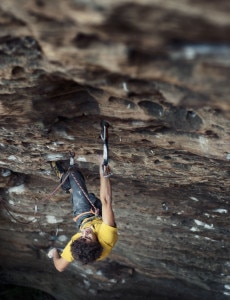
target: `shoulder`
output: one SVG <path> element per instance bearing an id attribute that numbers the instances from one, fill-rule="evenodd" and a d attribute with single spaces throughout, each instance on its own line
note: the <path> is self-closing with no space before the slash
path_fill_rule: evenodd
<path id="1" fill-rule="evenodd" d="M 100 230 L 98 233 L 98 239 L 103 248 L 103 250 L 102 254 L 98 260 L 100 260 L 104 259 L 108 256 L 112 249 L 115 245 L 118 239 L 118 237 L 117 228 L 115 227 L 110 226 L 102 222 L 101 227 L 100 225 Z"/>
<path id="2" fill-rule="evenodd" d="M 102 221 L 101 226 L 101 230 L 115 232 L 116 231 L 117 233 L 117 229 L 116 225 L 114 226 L 112 226 L 108 225 Z"/>
<path id="3" fill-rule="evenodd" d="M 102 243 L 102 246 L 104 246 L 103 244 L 105 244 L 111 247 L 113 247 L 117 241 L 118 237 L 118 232 L 117 227 L 113 227 L 106 224 L 102 222 L 100 228 L 98 232 L 98 239 L 100 243 Z"/>

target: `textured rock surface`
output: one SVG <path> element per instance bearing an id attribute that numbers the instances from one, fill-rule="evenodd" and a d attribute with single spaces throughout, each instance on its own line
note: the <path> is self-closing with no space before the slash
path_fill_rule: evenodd
<path id="1" fill-rule="evenodd" d="M 0 4 L 0 86 L 0 148 L 1 240 L 0 255 L 1 259 L 0 282 L 35 287 L 51 294 L 57 299 L 95 299 L 154 299 L 228 299 L 230 295 L 229 215 L 230 135 L 229 77 L 230 73 L 230 22 L 228 1 L 149 1 L 84 1 L 2 0 Z M 46 197 L 59 184 L 49 166 L 48 160 L 67 160 L 69 150 L 75 151 L 77 161 L 85 176 L 89 190 L 98 195 L 99 181 L 96 155 L 102 151 L 100 136 L 100 119 L 106 119 L 110 124 L 110 156 L 114 175 L 112 179 L 114 208 L 119 229 L 119 240 L 108 260 L 86 267 L 74 264 L 64 273 L 58 273 L 46 256 L 47 249 L 54 244 L 61 248 L 75 231 L 68 195 L 61 191 L 51 197 Z"/>

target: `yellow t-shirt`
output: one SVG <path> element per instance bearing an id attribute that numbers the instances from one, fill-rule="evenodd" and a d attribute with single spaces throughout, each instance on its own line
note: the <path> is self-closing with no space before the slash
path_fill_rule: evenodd
<path id="1" fill-rule="evenodd" d="M 101 260 L 108 256 L 112 249 L 116 243 L 118 238 L 117 232 L 117 228 L 116 227 L 112 227 L 103 223 L 101 218 L 94 218 L 94 219 L 87 222 L 87 218 L 83 221 L 83 225 L 81 225 L 80 229 L 83 229 L 92 225 L 94 227 L 94 231 L 97 236 L 97 238 L 99 242 L 103 248 L 103 250 L 101 256 L 96 260 Z M 71 253 L 71 247 L 70 247 L 73 241 L 77 239 L 81 236 L 81 232 L 79 232 L 72 236 L 72 237 L 64 249 L 61 255 L 61 257 L 65 259 L 66 261 L 71 262 L 74 260 Z"/>

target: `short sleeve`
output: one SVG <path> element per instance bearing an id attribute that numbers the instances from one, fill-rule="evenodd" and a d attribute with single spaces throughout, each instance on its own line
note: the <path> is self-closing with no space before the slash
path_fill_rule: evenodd
<path id="1" fill-rule="evenodd" d="M 79 233 L 78 233 L 74 235 L 68 243 L 64 249 L 61 255 L 61 257 L 65 259 L 68 262 L 72 262 L 74 259 L 71 253 L 71 245 L 73 241 L 77 239 L 80 235 Z"/>
<path id="2" fill-rule="evenodd" d="M 105 224 L 106 223 L 102 223 L 100 228 L 98 236 L 99 240 L 103 241 L 103 242 L 112 247 L 114 247 L 114 246 L 117 241 L 118 237 L 117 232 L 117 228 L 115 227 L 110 226 Z"/>
<path id="3" fill-rule="evenodd" d="M 116 243 L 118 238 L 117 228 L 116 227 L 112 227 L 103 223 L 102 223 L 100 227 L 100 229 L 98 233 L 98 239 L 103 248 L 102 254 L 98 260 L 101 260 L 108 256 L 112 249 Z"/>

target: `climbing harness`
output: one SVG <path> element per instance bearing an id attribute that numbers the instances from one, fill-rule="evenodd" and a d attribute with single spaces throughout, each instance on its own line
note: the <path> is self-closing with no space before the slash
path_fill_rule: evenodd
<path id="1" fill-rule="evenodd" d="M 101 123 L 101 138 L 103 142 L 103 157 L 102 172 L 104 177 L 108 177 L 112 176 L 112 174 L 108 165 L 108 160 L 109 160 L 108 156 L 109 152 L 108 141 L 108 131 L 109 125 L 107 121 L 102 120 Z"/>
<path id="2" fill-rule="evenodd" d="M 95 213 L 92 209 L 90 211 L 84 212 L 74 217 L 73 220 L 75 222 L 77 222 L 79 218 L 83 216 L 83 215 L 90 214 L 94 214 L 93 219 L 95 217 L 99 217 L 99 214 Z"/>

